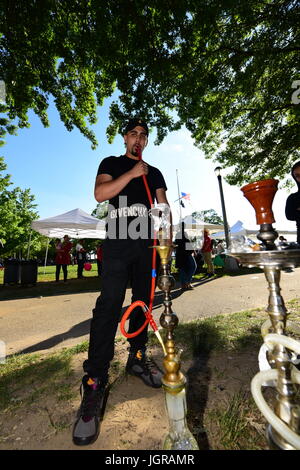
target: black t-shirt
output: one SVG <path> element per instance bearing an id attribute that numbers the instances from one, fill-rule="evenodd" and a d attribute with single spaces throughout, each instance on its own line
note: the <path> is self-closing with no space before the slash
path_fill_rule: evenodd
<path id="1" fill-rule="evenodd" d="M 150 205 L 142 176 L 131 180 L 121 191 L 118 195 L 109 200 L 109 204 L 107 220 L 107 237 L 111 239 L 125 239 L 130 238 L 134 239 L 151 237 L 151 221 L 149 214 Z M 116 179 L 134 167 L 139 162 L 124 155 L 118 157 L 112 156 L 106 158 L 100 163 L 97 175 L 104 174 L 109 174 L 114 179 Z M 158 169 L 148 164 L 149 173 L 146 177 L 153 201 L 155 202 L 156 190 L 161 188 L 167 190 L 166 184 L 162 174 Z"/>
<path id="2" fill-rule="evenodd" d="M 300 222 L 300 212 L 298 209 L 300 206 L 300 191 L 298 191 L 298 192 L 290 194 L 287 199 L 286 202 L 285 212 L 287 220 L 291 220 L 295 221 Z"/>

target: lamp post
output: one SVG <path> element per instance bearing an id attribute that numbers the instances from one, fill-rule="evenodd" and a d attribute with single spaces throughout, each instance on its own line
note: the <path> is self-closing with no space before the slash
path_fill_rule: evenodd
<path id="1" fill-rule="evenodd" d="M 214 171 L 218 179 L 220 194 L 222 210 L 223 219 L 224 223 L 224 227 L 226 244 L 227 249 L 231 248 L 230 247 L 229 229 L 227 219 L 225 205 L 223 191 L 222 184 L 221 171 L 222 167 L 215 167 Z"/>

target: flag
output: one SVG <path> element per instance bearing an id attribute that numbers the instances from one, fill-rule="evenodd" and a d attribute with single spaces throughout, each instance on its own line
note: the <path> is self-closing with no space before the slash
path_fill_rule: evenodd
<path id="1" fill-rule="evenodd" d="M 185 207 L 185 206 L 182 200 L 180 200 L 180 204 L 184 209 Z"/>
<path id="2" fill-rule="evenodd" d="M 190 200 L 190 194 L 189 194 L 182 192 L 181 193 L 181 197 L 187 200 Z"/>

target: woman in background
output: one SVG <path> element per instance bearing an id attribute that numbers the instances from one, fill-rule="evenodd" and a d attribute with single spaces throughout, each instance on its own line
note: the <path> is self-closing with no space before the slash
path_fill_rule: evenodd
<path id="1" fill-rule="evenodd" d="M 209 277 L 214 276 L 214 266 L 212 260 L 212 241 L 210 237 L 209 236 L 209 232 L 207 229 L 203 229 L 204 239 L 201 251 L 203 255 L 204 261 L 204 262 L 207 266 L 207 276 Z"/>
<path id="2" fill-rule="evenodd" d="M 184 231 L 185 226 L 183 222 L 181 225 L 181 231 L 176 234 L 175 245 L 177 246 L 176 251 L 176 266 L 179 270 L 180 281 L 182 290 L 190 290 L 194 288 L 191 285 L 192 278 L 195 272 L 197 267 L 196 262 L 194 256 L 194 251 L 192 248 L 191 243 L 189 239 Z"/>
<path id="3" fill-rule="evenodd" d="M 72 263 L 71 262 L 71 258 L 70 253 L 72 249 L 72 244 L 68 236 L 69 235 L 65 235 L 62 242 L 58 239 L 57 238 L 55 246 L 56 250 L 56 255 L 55 259 L 56 269 L 56 282 L 59 282 L 60 271 L 62 267 L 64 278 L 64 282 L 67 282 L 67 273 L 68 275 L 67 266 Z"/>

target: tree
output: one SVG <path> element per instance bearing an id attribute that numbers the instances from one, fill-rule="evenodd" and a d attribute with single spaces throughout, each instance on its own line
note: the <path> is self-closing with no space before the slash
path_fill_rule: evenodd
<path id="1" fill-rule="evenodd" d="M 104 201 L 102 202 L 97 204 L 96 208 L 95 208 L 91 214 L 93 216 L 99 219 L 104 219 L 108 214 L 108 201 Z"/>
<path id="2" fill-rule="evenodd" d="M 6 142 L 3 140 L 7 132 L 8 133 L 12 135 L 16 135 L 17 130 L 17 126 L 13 125 L 10 120 L 4 117 L 0 117 L 0 148 Z M 0 105 L 0 113 L 4 113 L 7 109 L 7 107 L 1 104 Z M 1 101 L 1 96 L 0 98 L 0 103 Z"/>
<path id="3" fill-rule="evenodd" d="M 32 109 L 39 115 L 44 125 L 48 125 L 47 109 L 52 95 L 61 118 L 69 131 L 75 126 L 92 142 L 93 149 L 97 144 L 95 136 L 88 126 L 96 123 L 97 107 L 117 90 L 118 95 L 110 108 L 110 124 L 106 132 L 110 143 L 122 126 L 125 118 L 131 115 L 142 115 L 157 131 L 157 143 L 161 142 L 167 133 L 184 125 L 189 129 L 196 144 L 204 150 L 206 157 L 215 159 L 224 166 L 233 167 L 233 173 L 226 178 L 230 184 L 240 184 L 253 178 L 282 177 L 288 172 L 293 161 L 299 159 L 300 107 L 299 88 L 299 27 L 300 5 L 296 0 L 223 0 L 172 0 L 142 0 L 138 2 L 131 0 L 55 0 L 16 2 L 2 0 L 0 15 L 0 77 L 6 82 L 6 114 L 13 122 L 17 117 L 19 127 L 29 126 L 27 112 Z"/>
<path id="4" fill-rule="evenodd" d="M 1 222 L 0 227 L 0 238 L 2 245 L 1 256 L 18 255 L 25 256 L 26 251 L 28 244 L 31 227 L 31 222 L 37 218 L 38 214 L 35 210 L 34 198 L 29 189 L 22 190 L 19 186 L 9 190 L 8 188 L 11 184 L 10 175 L 1 176 L 1 172 L 6 170 L 6 166 L 3 157 L 0 157 L 0 218 Z M 32 234 L 32 250 L 39 249 L 42 241 L 42 237 L 34 231 Z"/>
<path id="5" fill-rule="evenodd" d="M 223 221 L 222 219 L 217 213 L 214 209 L 207 209 L 209 210 L 197 211 L 193 212 L 192 215 L 195 219 L 198 219 L 208 223 L 215 224 L 223 225 Z"/>

